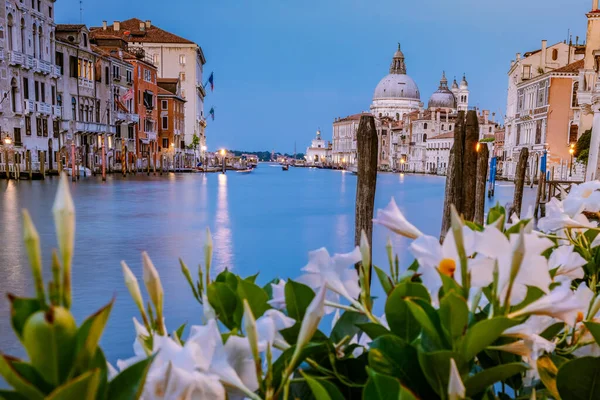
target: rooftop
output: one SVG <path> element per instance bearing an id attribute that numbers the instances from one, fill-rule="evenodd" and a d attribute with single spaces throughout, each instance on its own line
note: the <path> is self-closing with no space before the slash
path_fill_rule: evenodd
<path id="1" fill-rule="evenodd" d="M 446 132 L 448 133 L 444 133 L 437 136 L 428 138 L 428 140 L 443 139 L 447 139 L 454 138 L 454 132 Z"/>
<path id="2" fill-rule="evenodd" d="M 580 69 L 584 68 L 584 59 L 583 59 L 576 61 L 561 68 L 556 69 L 551 72 L 555 73 L 579 73 Z"/>
<path id="3" fill-rule="evenodd" d="M 359 114 L 355 114 L 345 117 L 336 119 L 334 122 L 334 123 L 345 122 L 343 121 L 361 120 L 359 119 L 363 116 L 370 116 L 373 114 L 367 113 L 357 113 Z"/>
<path id="4" fill-rule="evenodd" d="M 152 43 L 169 43 L 194 44 L 194 42 L 171 33 L 151 24 L 151 21 L 143 21 L 137 18 L 132 18 L 118 23 L 118 29 L 114 29 L 117 24 L 107 25 L 105 29 L 103 26 L 99 27 L 89 27 L 93 38 L 117 37 L 121 37 L 128 41 Z"/>
<path id="5" fill-rule="evenodd" d="M 83 24 L 58 24 L 57 23 L 55 31 L 72 32 L 77 32 L 83 28 L 87 27 Z"/>

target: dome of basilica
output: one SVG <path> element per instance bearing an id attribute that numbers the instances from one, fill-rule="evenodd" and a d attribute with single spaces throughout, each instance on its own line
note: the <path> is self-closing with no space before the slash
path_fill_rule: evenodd
<path id="1" fill-rule="evenodd" d="M 429 100 L 428 104 L 428 108 L 456 108 L 456 99 L 454 95 L 448 88 L 448 82 L 444 72 L 441 79 L 439 87 L 437 91 L 433 93 Z"/>
<path id="2" fill-rule="evenodd" d="M 406 74 L 406 69 L 404 56 L 400 49 L 400 45 L 398 45 L 398 49 L 395 53 L 390 67 L 389 74 L 380 81 L 375 90 L 373 98 L 374 100 L 381 99 L 413 99 L 420 100 L 420 95 L 418 87 L 414 80 Z"/>

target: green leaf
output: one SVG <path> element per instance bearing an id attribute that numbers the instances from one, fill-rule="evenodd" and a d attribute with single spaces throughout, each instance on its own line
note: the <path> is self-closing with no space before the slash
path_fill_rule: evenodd
<path id="1" fill-rule="evenodd" d="M 538 373 L 542 382 L 548 391 L 552 394 L 555 399 L 560 399 L 558 392 L 556 379 L 558 373 L 558 369 L 551 357 L 547 356 L 543 356 L 537 359 L 537 363 Z"/>
<path id="2" fill-rule="evenodd" d="M 266 292 L 261 288 L 252 282 L 245 280 L 238 280 L 237 291 L 239 298 L 238 310 L 236 310 L 236 317 L 239 310 L 239 322 L 241 323 L 243 312 L 243 305 L 242 301 L 246 298 L 255 318 L 257 319 L 263 315 L 265 311 L 271 308 L 268 302 L 269 298 Z"/>
<path id="3" fill-rule="evenodd" d="M 385 307 L 386 318 L 392 332 L 409 342 L 413 341 L 419 334 L 421 330 L 421 326 L 411 311 L 406 301 L 411 298 L 416 298 L 430 301 L 429 293 L 423 285 L 416 283 L 406 282 L 398 285 L 396 287 L 388 297 Z"/>
<path id="4" fill-rule="evenodd" d="M 107 399 L 114 400 L 135 400 L 139 399 L 142 393 L 147 374 L 154 359 L 155 355 L 152 355 L 146 359 L 138 362 L 128 367 L 115 377 L 109 384 L 108 394 Z"/>
<path id="5" fill-rule="evenodd" d="M 11 304 L 11 321 L 14 331 L 22 342 L 23 329 L 28 318 L 36 312 L 42 309 L 40 302 L 36 299 L 24 298 L 19 297 L 9 294 L 8 298 Z"/>
<path id="6" fill-rule="evenodd" d="M 51 392 L 53 388 L 51 385 L 46 382 L 33 366 L 28 363 L 18 360 L 14 360 L 11 364 L 15 371 L 27 381 L 33 385 L 39 390 L 45 394 L 47 394 Z"/>
<path id="7" fill-rule="evenodd" d="M 356 325 L 362 323 L 366 323 L 370 320 L 365 315 L 357 312 L 345 311 L 336 323 L 331 333 L 330 337 L 334 342 L 338 342 L 346 336 L 352 337 L 357 334 L 361 332 L 361 329 Z"/>
<path id="8" fill-rule="evenodd" d="M 585 321 L 584 323 L 587 329 L 589 330 L 597 344 L 600 344 L 600 323 L 591 322 L 589 321 Z"/>
<path id="9" fill-rule="evenodd" d="M 497 382 L 503 381 L 517 374 L 519 374 L 529 369 L 527 364 L 518 362 L 518 363 L 503 364 L 495 367 L 489 368 L 467 379 L 464 383 L 466 390 L 467 397 L 472 397 L 482 392 Z"/>
<path id="10" fill-rule="evenodd" d="M 0 400 L 28 400 L 28 398 L 19 394 L 19 393 L 13 391 L 1 390 L 0 391 Z"/>
<path id="11" fill-rule="evenodd" d="M 238 302 L 236 293 L 224 282 L 212 282 L 207 289 L 207 297 L 210 304 L 215 311 L 219 320 L 230 330 L 236 328 L 234 316 Z"/>
<path id="12" fill-rule="evenodd" d="M 435 394 L 432 390 L 419 364 L 415 362 L 418 358 L 418 353 L 416 348 L 405 341 L 393 335 L 387 335 L 376 338 L 370 345 L 370 349 L 368 356 L 369 366 L 376 372 L 380 374 L 392 376 L 398 379 L 402 384 L 410 389 L 421 398 L 426 399 L 432 399 L 436 398 Z"/>
<path id="13" fill-rule="evenodd" d="M 369 379 L 363 391 L 363 400 L 418 400 L 408 389 L 402 387 L 399 381 L 390 376 L 380 374 L 368 367 Z"/>
<path id="14" fill-rule="evenodd" d="M 314 290 L 305 285 L 288 279 L 284 289 L 286 305 L 289 317 L 294 319 L 297 321 L 302 321 L 305 313 L 306 309 L 315 296 Z"/>
<path id="15" fill-rule="evenodd" d="M 440 302 L 439 314 L 442 325 L 450 337 L 452 342 L 454 342 L 461 338 L 465 332 L 468 324 L 469 316 L 469 312 L 467 304 L 463 297 L 458 295 L 454 291 L 445 295 Z"/>
<path id="16" fill-rule="evenodd" d="M 186 327 L 186 323 L 184 323 L 175 331 L 175 335 L 176 334 L 178 339 L 181 341 L 182 336 L 185 328 Z"/>
<path id="17" fill-rule="evenodd" d="M 418 357 L 419 363 L 425 376 L 431 387 L 441 397 L 445 398 L 450 374 L 450 359 L 454 359 L 456 363 L 458 370 L 461 371 L 465 369 L 465 365 L 461 363 L 459 354 L 451 351 L 438 351 L 429 353 L 419 352 Z"/>
<path id="18" fill-rule="evenodd" d="M 344 398 L 337 387 L 332 383 L 322 379 L 316 379 L 302 372 L 301 373 L 308 384 L 312 392 L 316 399 L 323 400 L 344 400 Z"/>
<path id="19" fill-rule="evenodd" d="M 16 370 L 14 364 L 21 361 L 18 360 L 0 353 L 0 374 L 9 385 L 22 395 L 29 399 L 43 399 L 44 395 L 33 383 L 29 381 Z"/>
<path id="20" fill-rule="evenodd" d="M 296 343 L 298 338 L 301 326 L 302 321 L 297 321 L 292 327 L 280 330 L 280 334 L 284 337 L 285 341 L 292 344 Z M 318 329 L 313 336 L 311 342 L 325 342 L 330 339 L 320 331 Z"/>
<path id="21" fill-rule="evenodd" d="M 556 382 L 558 391 L 562 400 L 575 400 L 600 399 L 600 357 L 581 357 L 583 358 L 574 359 L 566 363 L 559 369 Z"/>
<path id="22" fill-rule="evenodd" d="M 273 365 L 273 387 L 278 387 L 281 382 L 283 374 L 288 365 L 291 361 L 296 347 L 292 346 L 283 352 Z M 327 345 L 323 343 L 314 343 L 310 342 L 304 347 L 303 347 L 296 363 L 293 367 L 294 369 L 308 357 L 312 358 L 321 353 L 328 357 L 328 352 Z"/>
<path id="23" fill-rule="evenodd" d="M 55 389 L 45 400 L 71 400 L 75 399 L 82 400 L 94 400 L 96 396 L 96 393 L 100 383 L 100 378 L 101 372 L 98 368 L 87 372 L 71 380 Z"/>
<path id="24" fill-rule="evenodd" d="M 109 317 L 114 302 L 114 298 L 111 302 L 86 319 L 77 331 L 76 337 L 75 356 L 75 361 L 72 367 L 70 376 L 75 376 L 80 373 L 87 370 L 92 359 L 95 356 L 98 345 L 104 329 Z"/>
<path id="25" fill-rule="evenodd" d="M 507 214 L 505 210 L 498 202 L 497 205 L 489 209 L 487 219 L 486 225 L 488 225 L 492 224 L 498 220 L 498 219 L 503 217 Z M 503 230 L 503 226 L 498 229 Z"/>
<path id="26" fill-rule="evenodd" d="M 256 275 L 249 276 L 244 279 L 246 281 L 253 283 L 255 283 L 257 276 L 258 278 L 259 273 L 254 274 Z"/>
<path id="27" fill-rule="evenodd" d="M 382 270 L 378 267 L 377 266 L 373 266 L 380 282 L 386 294 L 387 295 L 388 295 L 392 292 L 394 288 L 394 284 L 390 277 Z"/>
<path id="28" fill-rule="evenodd" d="M 470 360 L 476 356 L 481 351 L 490 345 L 507 329 L 518 324 L 518 322 L 504 317 L 495 317 L 495 318 L 483 320 L 478 322 L 469 328 L 466 335 L 461 342 L 460 351 L 462 358 L 465 362 Z"/>
<path id="29" fill-rule="evenodd" d="M 441 323 L 438 315 L 433 308 L 429 304 L 422 301 L 422 300 L 417 299 L 407 301 L 407 304 L 411 312 L 422 328 L 424 334 L 436 349 L 441 349 L 448 348 L 449 344 L 445 341 L 445 336 L 442 330 Z"/>
<path id="30" fill-rule="evenodd" d="M 373 323 L 366 323 L 364 324 L 356 324 L 359 328 L 373 340 L 374 340 L 383 335 L 388 335 L 392 333 L 383 326 L 379 324 Z"/>

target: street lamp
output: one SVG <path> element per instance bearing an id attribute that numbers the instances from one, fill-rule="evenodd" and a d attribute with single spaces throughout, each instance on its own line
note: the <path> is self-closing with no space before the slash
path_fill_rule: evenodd
<path id="1" fill-rule="evenodd" d="M 571 144 L 570 147 L 569 151 L 570 155 L 570 171 L 569 176 L 572 177 L 573 167 L 573 157 L 575 149 L 575 144 Z"/>
<path id="2" fill-rule="evenodd" d="M 7 133 L 3 141 L 4 142 L 5 156 L 5 165 L 6 177 L 7 181 L 10 177 L 9 170 L 9 149 L 12 143 L 12 139 L 11 138 Z"/>

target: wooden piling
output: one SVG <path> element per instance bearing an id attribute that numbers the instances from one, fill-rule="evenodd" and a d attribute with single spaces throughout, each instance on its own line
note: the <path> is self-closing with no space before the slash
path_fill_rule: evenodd
<path id="1" fill-rule="evenodd" d="M 462 186 L 463 155 L 464 153 L 463 148 L 465 132 L 465 115 L 464 111 L 459 111 L 456 121 L 454 133 L 454 142 L 450 152 L 449 160 L 446 177 L 444 204 L 441 233 L 440 234 L 440 239 L 443 240 L 451 225 L 451 206 L 455 205 L 460 214 L 462 210 L 462 199 L 463 195 Z"/>
<path id="2" fill-rule="evenodd" d="M 374 205 L 376 188 L 377 174 L 378 140 L 375 124 L 374 117 L 369 115 L 368 116 L 362 115 L 356 135 L 357 139 L 357 178 L 356 195 L 355 218 L 355 244 L 359 247 L 361 239 L 361 233 L 363 230 L 372 249 L 372 240 Z"/>
<path id="3" fill-rule="evenodd" d="M 473 110 L 467 112 L 466 119 L 465 133 L 464 137 L 462 179 L 462 207 L 459 211 L 467 221 L 473 221 L 475 214 L 476 182 L 477 172 L 477 161 L 478 157 L 477 150 L 477 145 L 479 137 L 479 129 L 477 112 Z"/>
<path id="4" fill-rule="evenodd" d="M 7 148 L 4 153 L 5 157 L 5 165 L 6 179 L 8 180 L 10 179 L 9 166 L 9 154 Z"/>
<path id="5" fill-rule="evenodd" d="M 480 145 L 479 151 L 477 153 L 477 166 L 475 190 L 474 215 L 474 222 L 483 225 L 484 223 L 486 190 L 486 185 L 488 172 L 489 150 L 486 143 Z"/>
<path id="6" fill-rule="evenodd" d="M 31 180 L 33 179 L 33 175 L 31 157 L 31 151 L 29 150 L 27 150 L 25 155 L 26 159 L 26 167 L 25 167 L 27 171 L 29 180 Z"/>
<path id="7" fill-rule="evenodd" d="M 76 173 L 76 165 L 75 152 L 75 148 L 74 141 L 71 146 L 71 169 L 72 181 L 75 182 L 77 178 Z M 76 139 L 74 138 L 71 140 L 73 141 Z"/>
<path id="8" fill-rule="evenodd" d="M 514 212 L 520 219 L 522 205 L 523 191 L 527 169 L 527 162 L 529 153 L 527 148 L 522 148 L 519 155 L 519 159 L 516 170 L 515 181 L 514 197 L 513 202 Z"/>
<path id="9" fill-rule="evenodd" d="M 42 179 L 45 179 L 46 172 L 45 167 L 45 152 L 41 151 L 40 154 L 40 171 Z"/>

